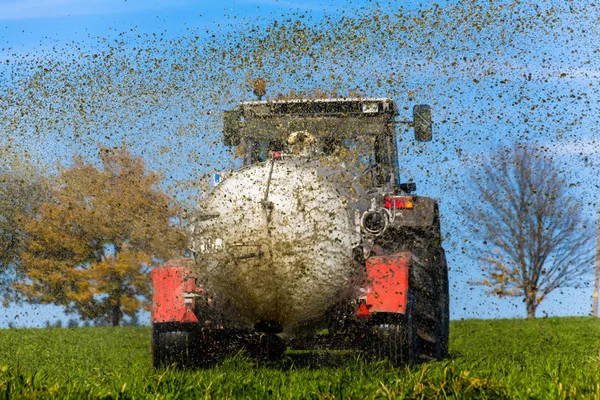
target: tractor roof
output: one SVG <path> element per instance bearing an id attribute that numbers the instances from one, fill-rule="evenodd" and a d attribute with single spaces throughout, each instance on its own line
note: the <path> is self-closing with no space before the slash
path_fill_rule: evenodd
<path id="1" fill-rule="evenodd" d="M 392 99 L 386 98 L 334 98 L 332 99 L 297 99 L 277 100 L 255 101 L 248 101 L 240 103 L 240 110 L 245 114 L 250 114 L 255 117 L 265 117 L 283 115 L 321 116 L 328 115 L 348 116 L 355 114 L 368 116 L 369 115 L 392 114 L 397 115 L 397 109 Z"/>
<path id="2" fill-rule="evenodd" d="M 336 135 L 334 136 L 356 137 L 364 135 L 378 135 L 390 133 L 390 125 L 398 112 L 395 103 L 390 98 L 338 98 L 334 99 L 299 99 L 256 101 L 243 102 L 232 110 L 225 112 L 224 131 L 225 145 L 236 145 L 241 138 L 268 139 L 279 137 L 285 137 L 294 131 L 306 131 L 318 137 Z"/>

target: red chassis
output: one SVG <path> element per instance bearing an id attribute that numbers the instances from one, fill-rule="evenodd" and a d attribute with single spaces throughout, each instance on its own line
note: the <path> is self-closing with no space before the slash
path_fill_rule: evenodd
<path id="1" fill-rule="evenodd" d="M 195 298 L 201 290 L 201 288 L 196 288 L 195 278 L 190 277 L 190 271 L 187 265 L 194 260 L 186 259 L 178 259 L 174 260 L 169 260 L 160 267 L 153 269 L 152 274 L 153 300 L 152 298 L 152 323 L 200 323 L 194 311 L 195 307 Z"/>
<path id="2" fill-rule="evenodd" d="M 366 260 L 366 268 L 368 279 L 368 285 L 366 289 L 366 297 L 359 301 L 356 316 L 360 318 L 369 318 L 372 313 L 391 313 L 404 314 L 406 310 L 409 282 L 409 273 L 412 253 L 398 253 L 393 255 L 375 256 Z M 195 278 L 191 277 L 189 265 L 194 260 L 186 259 L 179 259 L 169 261 L 152 271 L 153 298 L 152 313 L 152 323 L 186 323 L 193 324 L 201 322 L 195 312 L 195 300 L 203 289 L 196 287 Z"/>

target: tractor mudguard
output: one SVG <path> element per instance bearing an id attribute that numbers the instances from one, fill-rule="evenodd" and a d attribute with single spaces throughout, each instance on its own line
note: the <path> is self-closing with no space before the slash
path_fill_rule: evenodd
<path id="1" fill-rule="evenodd" d="M 438 205 L 436 200 L 431 198 L 419 196 L 414 196 L 414 208 L 410 209 L 399 209 L 395 210 L 395 217 L 392 226 L 397 228 L 402 227 L 427 227 L 433 225 L 435 218 L 438 213 Z"/>
<path id="2" fill-rule="evenodd" d="M 408 294 L 409 276 L 409 272 L 412 254 L 408 252 L 404 252 L 390 255 L 378 256 L 372 257 L 366 260 L 366 266 L 368 281 L 366 301 L 366 305 L 370 313 L 384 312 L 405 314 L 406 310 Z"/>
<path id="3" fill-rule="evenodd" d="M 195 323 L 199 322 L 194 312 L 194 295 L 199 291 L 195 286 L 195 279 L 188 277 L 191 271 L 187 268 L 187 264 L 192 261 L 188 259 L 169 260 L 159 267 L 153 269 L 151 274 L 152 278 L 153 297 L 152 302 L 152 313 L 151 317 L 152 323 L 164 323 L 168 322 L 187 323 Z"/>

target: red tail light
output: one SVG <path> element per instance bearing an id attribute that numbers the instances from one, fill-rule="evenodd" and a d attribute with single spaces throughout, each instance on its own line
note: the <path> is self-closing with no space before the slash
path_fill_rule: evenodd
<path id="1" fill-rule="evenodd" d="M 389 209 L 412 209 L 414 205 L 412 196 L 385 196 L 384 199 L 384 208 Z"/>
<path id="2" fill-rule="evenodd" d="M 363 301 L 361 301 L 358 308 L 355 313 L 355 317 L 358 319 L 366 319 L 371 318 L 371 315 L 368 308 L 367 304 Z"/>

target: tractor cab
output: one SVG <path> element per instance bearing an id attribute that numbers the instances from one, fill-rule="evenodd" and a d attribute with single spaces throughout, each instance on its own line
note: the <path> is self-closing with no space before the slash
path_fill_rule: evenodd
<path id="1" fill-rule="evenodd" d="M 398 156 L 395 127 L 398 110 L 393 100 L 386 98 L 342 98 L 338 99 L 304 99 L 243 102 L 233 110 L 224 111 L 224 145 L 236 147 L 236 153 L 243 158 L 243 165 L 249 165 L 275 157 L 298 156 L 316 158 L 323 162 L 336 163 L 360 178 L 366 188 L 373 187 L 395 188 L 399 186 Z M 414 108 L 414 121 L 407 122 L 414 125 L 417 140 L 426 141 L 431 139 L 431 114 L 429 106 L 421 105 Z"/>

